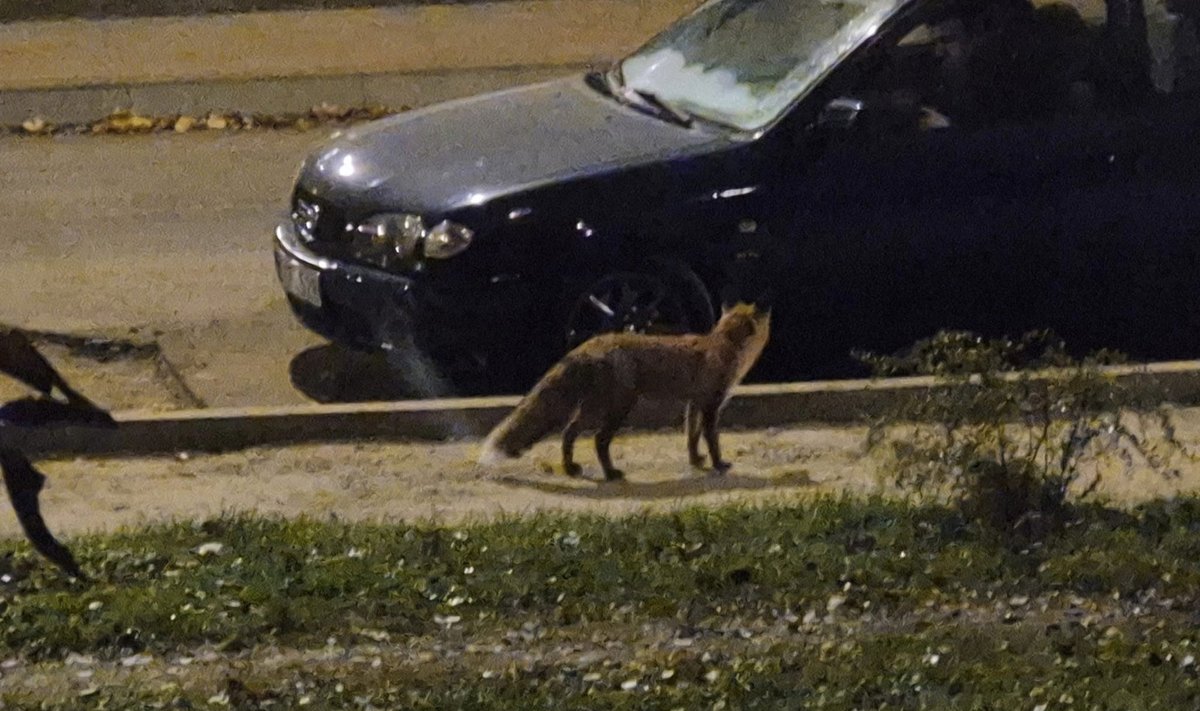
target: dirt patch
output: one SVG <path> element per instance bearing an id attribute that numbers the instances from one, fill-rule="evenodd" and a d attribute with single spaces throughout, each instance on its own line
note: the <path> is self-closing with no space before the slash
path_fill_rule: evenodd
<path id="1" fill-rule="evenodd" d="M 579 448 L 587 479 L 571 479 L 557 472 L 557 442 L 545 441 L 524 458 L 488 470 L 476 465 L 477 441 L 440 444 L 335 444 L 253 449 L 229 454 L 125 459 L 44 461 L 39 465 L 50 479 L 42 501 L 50 527 L 63 534 L 100 531 L 172 519 L 200 519 L 234 511 L 291 516 L 303 514 L 351 520 L 419 520 L 458 521 L 545 510 L 623 513 L 649 508 L 778 498 L 782 496 L 865 486 L 858 454 L 863 434 L 852 430 L 780 430 L 730 433 L 724 443 L 735 469 L 723 478 L 689 468 L 682 435 L 673 432 L 625 436 L 614 445 L 614 454 L 630 480 L 619 484 L 600 483 L 598 466 Z M 19 535 L 15 520 L 0 515 L 0 535 Z"/>
<path id="2" fill-rule="evenodd" d="M 42 501 L 50 529 L 67 535 L 163 521 L 201 519 L 235 511 L 287 516 L 304 515 L 352 520 L 457 522 L 551 510 L 613 515 L 684 506 L 776 501 L 789 497 L 846 492 L 861 494 L 883 491 L 880 461 L 863 455 L 864 428 L 792 429 L 728 432 L 722 440 L 735 468 L 723 478 L 688 467 L 682 433 L 629 434 L 616 440 L 614 456 L 629 478 L 625 483 L 602 483 L 587 439 L 578 450 L 586 478 L 571 479 L 558 472 L 558 442 L 549 439 L 524 457 L 489 469 L 475 464 L 479 442 L 330 444 L 254 449 L 227 454 L 123 459 L 46 461 L 40 464 L 50 479 Z M 1200 482 L 1200 462 L 1181 462 L 1181 476 L 1170 480 L 1146 471 L 1105 479 L 1100 494 L 1123 503 L 1193 491 Z M 1186 410 L 1178 416 L 1178 436 L 1187 443 L 1200 443 L 1200 410 Z M 0 535 L 19 536 L 16 521 L 0 515 Z"/>
<path id="3" fill-rule="evenodd" d="M 114 661 L 76 654 L 65 662 L 26 663 L 17 659 L 10 673 L 0 673 L 0 691 L 14 699 L 69 703 L 104 689 L 160 689 L 213 697 L 212 705 L 232 705 L 259 690 L 268 699 L 274 689 L 311 686 L 314 678 L 345 680 L 360 688 L 386 688 L 387 681 L 399 678 L 498 679 L 517 670 L 524 675 L 560 673 L 586 678 L 599 689 L 611 688 L 632 677 L 653 684 L 679 676 L 699 682 L 710 669 L 729 670 L 724 660 L 771 657 L 783 649 L 802 649 L 854 634 L 865 636 L 899 630 L 919 633 L 932 620 L 942 625 L 969 624 L 984 626 L 998 615 L 986 604 L 950 615 L 945 610 L 929 609 L 907 618 L 813 616 L 802 623 L 786 612 L 771 619 L 727 618 L 719 629 L 702 632 L 692 626 L 664 620 L 638 625 L 608 621 L 564 627 L 513 619 L 510 628 L 467 632 L 448 629 L 435 635 L 399 639 L 380 630 L 351 629 L 319 648 L 301 649 L 264 645 L 230 654 L 207 645 L 164 656 L 141 654 Z M 1043 611 L 1022 625 L 1042 627 L 1063 617 L 1062 600 L 1044 598 L 1033 603 Z M 1106 621 L 1116 622 L 1122 619 L 1109 610 Z"/>

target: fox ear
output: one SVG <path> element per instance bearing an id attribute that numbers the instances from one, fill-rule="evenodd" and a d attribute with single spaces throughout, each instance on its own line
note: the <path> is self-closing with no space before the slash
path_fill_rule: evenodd
<path id="1" fill-rule="evenodd" d="M 774 300 L 774 289 L 768 288 L 754 300 L 755 310 L 761 313 L 768 314 L 771 312 Z"/>
<path id="2" fill-rule="evenodd" d="M 727 284 L 721 288 L 721 308 L 722 314 L 728 313 L 739 302 L 737 290 L 732 284 Z"/>

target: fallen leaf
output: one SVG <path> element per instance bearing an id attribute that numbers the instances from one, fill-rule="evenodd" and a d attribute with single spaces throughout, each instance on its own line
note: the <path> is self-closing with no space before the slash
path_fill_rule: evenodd
<path id="1" fill-rule="evenodd" d="M 39 134 L 48 133 L 50 129 L 50 124 L 40 117 L 34 117 L 22 122 L 21 126 L 23 130 L 30 134 Z"/>

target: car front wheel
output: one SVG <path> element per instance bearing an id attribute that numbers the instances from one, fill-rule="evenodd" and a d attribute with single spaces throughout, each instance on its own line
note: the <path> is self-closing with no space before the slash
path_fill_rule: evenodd
<path id="1" fill-rule="evenodd" d="M 573 348 L 595 335 L 608 332 L 624 332 L 662 334 L 674 334 L 704 332 L 710 329 L 716 320 L 710 296 L 702 281 L 689 269 L 683 266 L 663 263 L 648 263 L 638 270 L 614 272 L 599 278 L 575 298 L 567 320 L 566 346 Z"/>

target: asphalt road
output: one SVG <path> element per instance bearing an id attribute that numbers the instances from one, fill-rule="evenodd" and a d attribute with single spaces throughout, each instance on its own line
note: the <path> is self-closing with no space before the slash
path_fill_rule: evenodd
<path id="1" fill-rule="evenodd" d="M 190 0 L 184 3 L 177 0 L 40 0 L 36 3 L 25 0 L 0 0 L 0 23 L 36 20 L 53 20 L 79 18 L 96 19 L 161 16 L 182 16 L 263 11 L 298 10 L 310 10 L 438 4 L 466 4 L 483 0 Z"/>
<path id="2" fill-rule="evenodd" d="M 136 332 L 140 338 L 154 336 L 193 390 L 209 405 L 285 404 L 310 400 L 292 386 L 289 368 L 294 356 L 322 342 L 295 324 L 276 285 L 270 248 L 273 226 L 284 213 L 289 188 L 304 153 L 328 131 L 307 132 L 194 133 L 145 136 L 85 136 L 44 139 L 8 137 L 0 139 L 0 230 L 6 255 L 0 262 L 0 322 L 48 331 L 118 336 Z"/>

